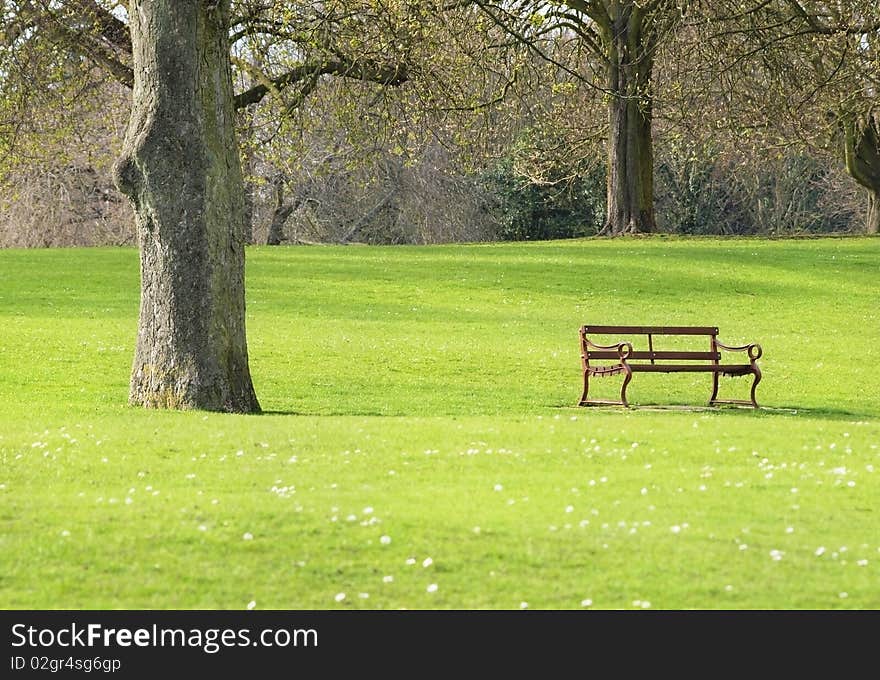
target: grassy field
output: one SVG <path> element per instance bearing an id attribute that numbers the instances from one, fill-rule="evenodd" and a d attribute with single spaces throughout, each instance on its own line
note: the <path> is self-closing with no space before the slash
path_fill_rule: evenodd
<path id="1" fill-rule="evenodd" d="M 130 249 L 0 251 L 0 608 L 437 609 L 603 609 L 880 608 L 880 338 L 878 238 L 781 241 L 651 239 L 469 246 L 255 248 L 248 252 L 248 317 L 252 372 L 265 414 L 257 416 L 142 411 L 125 405 L 137 315 L 137 253 Z M 577 329 L 583 323 L 718 325 L 725 343 L 762 343 L 761 410 L 703 407 L 711 392 L 709 375 L 636 375 L 628 394 L 636 409 L 577 409 L 581 383 Z M 724 379 L 721 396 L 745 397 L 749 378 Z M 620 378 L 600 383 L 599 395 L 613 396 Z"/>

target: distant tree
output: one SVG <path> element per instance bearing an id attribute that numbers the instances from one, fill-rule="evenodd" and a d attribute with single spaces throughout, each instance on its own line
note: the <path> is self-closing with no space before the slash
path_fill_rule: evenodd
<path id="1" fill-rule="evenodd" d="M 656 227 L 653 184 L 653 147 L 652 130 L 654 99 L 654 68 L 658 50 L 681 20 L 688 3 L 678 0 L 563 0 L 559 3 L 540 0 L 521 0 L 511 3 L 474 0 L 482 8 L 517 41 L 545 54 L 541 48 L 541 38 L 548 35 L 563 36 L 578 43 L 581 62 L 563 66 L 583 83 L 601 93 L 607 103 L 607 189 L 606 218 L 603 232 L 610 235 L 653 232 Z"/>
<path id="2" fill-rule="evenodd" d="M 711 21 L 703 25 L 700 67 L 707 70 L 713 80 L 731 83 L 726 93 L 735 125 L 769 129 L 781 137 L 779 144 L 802 143 L 818 151 L 833 144 L 850 177 L 868 192 L 866 232 L 877 233 L 880 228 L 880 46 L 880 7 L 872 0 L 841 0 L 833 3 L 809 0 L 752 1 L 748 3 L 718 2 L 709 4 Z"/>

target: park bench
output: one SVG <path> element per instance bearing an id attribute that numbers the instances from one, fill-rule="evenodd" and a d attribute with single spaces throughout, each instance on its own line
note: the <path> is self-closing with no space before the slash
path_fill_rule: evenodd
<path id="1" fill-rule="evenodd" d="M 763 355 L 761 346 L 755 343 L 739 346 L 728 346 L 718 341 L 718 327 L 666 326 L 607 326 L 585 325 L 580 328 L 584 390 L 578 406 L 609 405 L 629 406 L 625 393 L 634 372 L 656 373 L 703 372 L 712 373 L 712 394 L 709 401 L 710 406 L 718 404 L 738 404 L 758 407 L 755 397 L 755 390 L 761 379 L 761 371 L 756 361 Z M 732 376 L 754 375 L 750 400 L 718 400 L 719 375 Z M 625 375 L 619 401 L 589 399 L 590 378 L 606 377 L 620 374 Z M 654 340 L 656 336 L 692 336 L 708 338 L 708 350 L 656 349 Z M 750 363 L 722 363 L 722 352 L 745 352 Z M 614 336 L 615 342 L 599 344 L 593 340 L 597 336 Z M 611 361 L 611 364 L 595 365 L 595 361 Z M 646 339 L 646 343 L 635 343 L 637 337 Z"/>

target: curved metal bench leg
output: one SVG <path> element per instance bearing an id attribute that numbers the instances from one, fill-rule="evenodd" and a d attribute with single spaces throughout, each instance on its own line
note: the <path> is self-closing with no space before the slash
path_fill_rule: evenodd
<path id="1" fill-rule="evenodd" d="M 581 398 L 579 402 L 579 406 L 585 405 L 588 400 L 589 384 L 589 372 L 584 370 L 584 387 L 583 392 Z"/>
<path id="2" fill-rule="evenodd" d="M 626 376 L 623 382 L 621 390 L 621 404 L 626 407 L 630 407 L 626 398 L 626 390 L 628 385 L 632 378 L 632 371 L 627 368 Z"/>
<path id="3" fill-rule="evenodd" d="M 755 397 L 756 389 L 762 378 L 762 375 L 759 367 L 755 364 L 753 373 L 755 377 L 751 389 L 751 401 L 754 408 L 759 408 Z"/>
<path id="4" fill-rule="evenodd" d="M 719 386 L 719 375 L 717 371 L 713 373 L 713 390 L 709 402 L 710 407 L 714 403 L 717 398 Z"/>

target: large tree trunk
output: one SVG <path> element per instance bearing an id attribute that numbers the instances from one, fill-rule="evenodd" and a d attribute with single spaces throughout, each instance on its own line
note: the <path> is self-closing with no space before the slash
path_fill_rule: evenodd
<path id="1" fill-rule="evenodd" d="M 631 3 L 621 3 L 621 14 L 616 17 L 606 39 L 608 62 L 609 122 L 607 186 L 607 215 L 603 233 L 610 235 L 630 233 L 649 233 L 655 230 L 653 183 L 652 110 L 651 80 L 653 61 L 651 49 L 642 33 L 642 13 Z"/>
<path id="2" fill-rule="evenodd" d="M 844 133 L 844 148 L 847 171 L 853 179 L 868 191 L 868 207 L 866 227 L 866 234 L 880 234 L 880 112 L 872 112 L 864 115 L 845 114 L 841 116 Z"/>
<path id="3" fill-rule="evenodd" d="M 122 155 L 116 166 L 117 185 L 133 201 L 141 256 L 141 300 L 137 342 L 130 387 L 130 403 L 148 407 L 253 412 L 260 411 L 249 372 L 245 330 L 244 273 L 244 192 L 235 131 L 227 30 L 230 0 L 132 0 L 129 13 L 135 76 L 131 117 Z"/>

